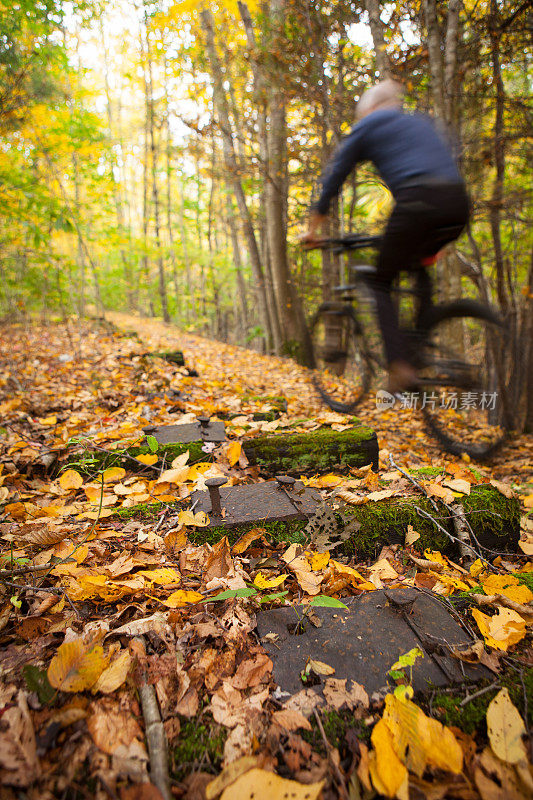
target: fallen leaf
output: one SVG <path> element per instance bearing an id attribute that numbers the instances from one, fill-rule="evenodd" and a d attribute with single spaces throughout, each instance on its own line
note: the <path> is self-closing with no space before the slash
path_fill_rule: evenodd
<path id="1" fill-rule="evenodd" d="M 328 705 L 338 710 L 344 706 L 350 709 L 354 709 L 358 704 L 366 708 L 369 706 L 369 698 L 367 693 L 363 686 L 351 680 L 351 687 L 348 691 L 346 688 L 347 679 L 342 679 L 328 678 L 325 682 L 323 693 L 326 701 Z"/>
<path id="2" fill-rule="evenodd" d="M 121 481 L 126 475 L 126 469 L 119 467 L 111 467 L 103 471 L 103 482 L 108 483 Z"/>
<path id="3" fill-rule="evenodd" d="M 390 580 L 398 578 L 398 574 L 394 568 L 390 564 L 387 559 L 381 559 L 368 569 L 372 577 L 378 577 L 383 580 Z"/>
<path id="4" fill-rule="evenodd" d="M 132 661 L 131 655 L 127 649 L 121 652 L 101 674 L 92 688 L 92 693 L 100 692 L 104 694 L 110 694 L 120 687 L 126 679 L 130 669 Z"/>
<path id="5" fill-rule="evenodd" d="M 269 589 L 277 587 L 281 585 L 285 581 L 288 576 L 287 574 L 279 575 L 273 578 L 267 578 L 260 570 L 256 575 L 254 579 L 254 584 L 257 588 L 262 589 Z"/>
<path id="6" fill-rule="evenodd" d="M 292 732 L 301 729 L 311 731 L 312 727 L 310 723 L 299 710 L 282 709 L 273 713 L 272 718 L 273 722 L 281 728 L 286 731 Z"/>
<path id="7" fill-rule="evenodd" d="M 155 454 L 142 454 L 135 457 L 140 462 L 145 465 L 150 466 L 154 465 L 158 460 L 158 456 Z"/>
<path id="8" fill-rule="evenodd" d="M 375 725 L 372 732 L 371 739 L 374 749 L 369 755 L 369 770 L 371 779 L 375 789 L 381 794 L 391 798 L 398 798 L 398 800 L 408 800 L 408 773 L 405 766 L 398 757 L 393 746 L 392 735 L 386 723 L 381 719 Z"/>
<path id="9" fill-rule="evenodd" d="M 266 538 L 268 534 L 267 530 L 263 528 L 254 528 L 243 534 L 237 541 L 236 541 L 231 550 L 232 554 L 236 555 L 244 553 L 253 542 L 260 538 Z"/>
<path id="10" fill-rule="evenodd" d="M 91 688 L 107 666 L 107 661 L 104 656 L 103 649 L 99 644 L 92 647 L 85 642 L 81 636 L 60 645 L 48 668 L 47 674 L 50 685 L 61 691 L 72 692 L 84 691 Z"/>
<path id="11" fill-rule="evenodd" d="M 420 534 L 414 530 L 414 528 L 408 523 L 407 531 L 405 539 L 405 546 L 409 546 L 411 545 L 420 538 Z"/>
<path id="12" fill-rule="evenodd" d="M 224 790 L 228 786 L 235 782 L 244 773 L 257 766 L 259 760 L 257 756 L 245 756 L 233 762 L 223 769 L 221 773 L 206 786 L 205 791 L 205 796 L 206 800 L 213 800 L 219 796 Z"/>
<path id="13" fill-rule="evenodd" d="M 324 781 L 318 783 L 304 784 L 282 778 L 274 773 L 257 768 L 253 768 L 242 775 L 232 784 L 225 789 L 221 796 L 221 800 L 289 800 L 320 800 Z"/>
<path id="14" fill-rule="evenodd" d="M 1 725 L 0 730 L 0 786 L 29 787 L 40 776 L 40 767 L 37 755 L 35 735 L 32 721 L 28 707 L 25 693 L 21 690 L 17 691 L 15 686 L 7 686 L 3 684 L 0 688 Z M 11 795 L 10 791 L 6 789 L 6 797 Z"/>
<path id="15" fill-rule="evenodd" d="M 526 625 L 524 619 L 517 613 L 509 609 L 498 606 L 498 613 L 491 617 L 485 614 L 476 608 L 472 609 L 472 615 L 476 621 L 480 631 L 488 645 L 495 648 L 506 651 L 511 645 L 516 643 L 523 639 L 526 634 Z"/>
<path id="16" fill-rule="evenodd" d="M 514 491 L 513 491 L 512 487 L 507 484 L 495 479 L 492 479 L 489 481 L 490 485 L 494 487 L 506 497 L 510 499 L 516 496 Z"/>
<path id="17" fill-rule="evenodd" d="M 501 594 L 518 603 L 527 604 L 533 600 L 533 593 L 527 586 L 520 584 L 518 578 L 513 575 L 490 575 L 481 581 L 485 594 L 489 595 L 496 594 Z"/>
<path id="18" fill-rule="evenodd" d="M 438 768 L 458 774 L 462 771 L 463 757 L 461 748 L 450 729 L 431 717 L 427 717 L 421 709 L 409 699 L 399 698 L 389 693 L 385 699 L 385 710 L 382 718 L 391 732 L 394 750 L 401 762 L 417 775 L 422 776 L 428 764 Z"/>
<path id="19" fill-rule="evenodd" d="M 471 486 L 470 482 L 461 478 L 455 478 L 443 481 L 442 485 L 451 489 L 455 492 L 468 495 L 470 494 Z"/>
<path id="20" fill-rule="evenodd" d="M 440 484 L 434 483 L 430 483 L 425 486 L 427 493 L 430 497 L 436 497 L 443 500 L 447 504 L 452 504 L 455 500 L 454 494 L 451 490 L 444 487 Z"/>
<path id="21" fill-rule="evenodd" d="M 62 489 L 67 490 L 76 490 L 80 488 L 83 484 L 83 478 L 78 472 L 73 469 L 68 469 L 61 475 L 59 479 L 59 483 Z"/>
<path id="22" fill-rule="evenodd" d="M 160 601 L 166 606 L 174 609 L 183 607 L 187 605 L 197 603 L 204 599 L 203 594 L 193 591 L 178 590 L 174 592 L 165 600 Z"/>
<path id="23" fill-rule="evenodd" d="M 335 668 L 321 661 L 311 658 L 309 658 L 307 662 L 307 668 L 312 671 L 317 675 L 323 675 L 321 676 L 332 675 L 335 673 Z"/>
<path id="24" fill-rule="evenodd" d="M 383 490 L 371 492 L 371 493 L 367 495 L 367 500 L 372 501 L 378 501 L 390 498 L 399 494 L 399 492 L 394 490 L 388 489 Z"/>
<path id="25" fill-rule="evenodd" d="M 232 441 L 227 450 L 227 456 L 230 466 L 232 467 L 238 462 L 241 455 L 242 446 L 240 441 Z"/>
<path id="26" fill-rule="evenodd" d="M 526 759 L 526 749 L 522 738 L 527 733 L 521 716 L 512 702 L 507 688 L 502 688 L 489 704 L 486 715 L 488 736 L 492 749 L 496 756 L 506 763 L 514 764 Z"/>

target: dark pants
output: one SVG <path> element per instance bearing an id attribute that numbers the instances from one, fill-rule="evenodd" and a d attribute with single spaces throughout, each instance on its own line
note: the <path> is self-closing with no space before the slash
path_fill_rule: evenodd
<path id="1" fill-rule="evenodd" d="M 469 218 L 469 206 L 467 194 L 462 183 L 442 182 L 432 178 L 419 185 L 409 185 L 397 192 L 395 205 L 387 224 L 378 260 L 377 273 L 373 286 L 376 299 L 378 317 L 388 363 L 397 360 L 410 361 L 407 345 L 399 329 L 398 315 L 390 294 L 393 281 L 402 270 L 418 270 L 419 291 L 430 293 L 430 279 L 420 263 L 421 259 L 431 256 L 460 235 Z"/>

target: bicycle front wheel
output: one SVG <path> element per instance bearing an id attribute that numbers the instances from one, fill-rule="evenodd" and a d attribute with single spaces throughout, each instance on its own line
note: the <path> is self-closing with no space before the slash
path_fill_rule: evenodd
<path id="1" fill-rule="evenodd" d="M 360 325 L 350 304 L 338 302 L 327 302 L 320 306 L 311 323 L 311 332 L 315 362 L 313 382 L 323 402 L 332 410 L 341 413 L 350 413 L 358 406 L 370 387 L 373 372 L 371 356 Z"/>
<path id="2" fill-rule="evenodd" d="M 506 416 L 504 408 L 502 389 L 506 384 L 506 377 L 504 373 L 505 331 L 500 317 L 494 310 L 473 301 L 465 300 L 434 308 L 423 368 L 420 373 L 421 381 L 421 406 L 426 426 L 447 451 L 455 455 L 467 454 L 480 460 L 491 456 L 506 438 Z"/>

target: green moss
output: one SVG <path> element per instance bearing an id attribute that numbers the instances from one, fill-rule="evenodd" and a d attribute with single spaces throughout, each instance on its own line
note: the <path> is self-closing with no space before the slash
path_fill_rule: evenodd
<path id="1" fill-rule="evenodd" d="M 407 526 L 411 524 L 421 537 L 416 543 L 417 550 L 428 548 L 456 554 L 456 548 L 452 540 L 433 523 L 431 519 L 418 512 L 417 508 L 433 517 L 446 530 L 454 536 L 453 521 L 442 504 L 438 502 L 440 512 L 436 512 L 428 498 L 422 497 L 402 497 L 365 504 L 361 506 L 347 506 L 345 512 L 348 517 L 357 519 L 362 527 L 342 546 L 348 555 L 355 555 L 357 559 L 373 556 L 384 543 L 404 543 Z M 512 549 L 517 543 L 519 527 L 519 503 L 514 499 L 509 499 L 492 487 L 483 485 L 472 487 L 470 496 L 461 499 L 465 513 L 480 544 L 494 550 Z"/>
<path id="2" fill-rule="evenodd" d="M 378 450 L 377 441 L 374 433 L 371 429 L 361 425 L 339 432 L 327 428 L 305 433 L 266 435 L 255 437 L 244 442 L 244 450 L 251 464 L 259 466 L 264 474 L 274 474 L 282 472 L 299 475 L 303 472 L 324 472 L 336 469 L 346 470 L 350 467 L 359 467 L 371 463 L 377 466 Z"/>
<path id="3" fill-rule="evenodd" d="M 180 717 L 181 728 L 177 742 L 171 752 L 171 771 L 173 779 L 182 780 L 189 774 L 200 767 L 205 771 L 209 771 L 209 765 L 214 773 L 219 770 L 223 757 L 228 730 L 210 720 L 204 720 L 200 718 L 190 719 Z"/>
<path id="4" fill-rule="evenodd" d="M 518 583 L 527 586 L 533 593 L 533 572 L 529 572 L 525 573 L 514 573 L 518 580 L 520 582 Z"/>
<path id="5" fill-rule="evenodd" d="M 415 469 L 410 469 L 408 472 L 414 476 L 427 476 L 434 477 L 440 474 L 443 470 L 439 468 L 433 467 L 423 467 Z"/>
<path id="6" fill-rule="evenodd" d="M 465 686 L 458 688 L 457 693 L 452 695 L 447 693 L 437 691 L 432 701 L 433 713 L 438 715 L 442 722 L 449 726 L 456 726 L 468 734 L 481 731 L 486 734 L 486 714 L 488 706 L 501 688 L 506 687 L 509 691 L 510 698 L 521 714 L 525 715 L 524 688 L 527 701 L 528 724 L 533 726 L 533 669 L 529 668 L 522 671 L 522 681 L 518 671 L 508 667 L 506 671 L 499 679 L 500 684 L 489 691 L 462 706 L 460 705 L 468 691 L 472 693 L 489 685 L 493 682 L 492 678 L 481 682 L 469 690 Z"/>
<path id="7" fill-rule="evenodd" d="M 355 719 L 353 711 L 344 708 L 339 711 L 320 711 L 320 716 L 325 735 L 329 743 L 339 750 L 342 759 L 345 748 L 344 743 L 349 729 L 355 729 L 359 741 L 367 742 L 370 740 L 371 728 L 366 725 L 364 721 Z M 301 731 L 302 738 L 310 744 L 316 751 L 326 756 L 324 741 L 316 720 L 313 714 L 309 720 L 312 727 L 312 731 Z"/>
<path id="8" fill-rule="evenodd" d="M 185 364 L 184 356 L 182 351 L 159 351 L 161 352 L 148 353 L 147 355 L 154 358 L 160 358 L 165 360 L 168 362 L 173 363 L 179 366 L 184 366 Z"/>

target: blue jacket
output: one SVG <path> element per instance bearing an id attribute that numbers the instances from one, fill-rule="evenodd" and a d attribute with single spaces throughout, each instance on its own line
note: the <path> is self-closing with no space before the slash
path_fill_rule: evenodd
<path id="1" fill-rule="evenodd" d="M 363 161 L 372 161 L 394 197 L 403 185 L 417 182 L 424 183 L 424 178 L 442 180 L 446 182 L 462 182 L 449 147 L 437 132 L 430 118 L 420 114 L 408 114 L 394 108 L 373 111 L 355 125 L 336 150 L 322 178 L 322 189 L 318 202 L 312 207 L 322 215 L 328 214 L 331 199 L 338 194 L 343 183 L 356 164 Z"/>

